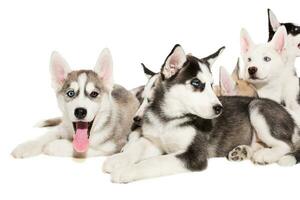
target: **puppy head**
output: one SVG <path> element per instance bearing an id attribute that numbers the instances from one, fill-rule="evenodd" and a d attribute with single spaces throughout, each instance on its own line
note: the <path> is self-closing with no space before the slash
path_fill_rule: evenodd
<path id="1" fill-rule="evenodd" d="M 246 30 L 242 28 L 241 35 L 241 53 L 243 60 L 245 64 L 245 79 L 249 82 L 254 84 L 261 83 L 266 83 L 270 80 L 274 79 L 274 77 L 278 77 L 282 71 L 284 66 L 286 57 L 284 51 L 286 46 L 287 40 L 287 35 L 285 27 L 281 26 L 276 32 L 273 38 L 269 43 L 265 44 L 254 44 L 252 40 Z"/>
<path id="2" fill-rule="evenodd" d="M 223 47 L 213 54 L 202 59 L 199 59 L 193 56 L 186 56 L 186 55 L 183 49 L 180 45 L 176 45 L 166 59 L 161 69 L 162 83 L 167 89 L 165 94 L 164 111 L 168 116 L 176 117 L 181 116 L 184 114 L 191 114 L 208 119 L 214 118 L 221 114 L 222 110 L 222 105 L 214 93 L 212 87 L 213 80 L 211 72 L 211 67 L 214 62 L 225 47 Z"/>
<path id="3" fill-rule="evenodd" d="M 110 94 L 113 88 L 112 60 L 111 55 L 108 49 L 104 49 L 98 59 L 94 70 L 87 70 L 71 71 L 67 63 L 58 52 L 54 52 L 51 57 L 50 69 L 52 78 L 52 84 L 56 92 L 59 106 L 65 118 L 67 118 L 73 125 L 76 136 L 80 129 L 82 134 L 85 129 L 85 134 L 90 135 L 94 119 L 99 111 L 110 105 L 109 103 Z"/>
<path id="4" fill-rule="evenodd" d="M 293 23 L 280 23 L 273 12 L 269 9 L 268 10 L 268 15 L 269 33 L 269 37 L 268 41 L 271 41 L 276 32 L 280 26 L 284 26 L 286 28 L 287 32 L 287 43 L 286 48 L 288 55 L 296 57 L 299 57 L 300 55 L 300 26 L 297 25 Z"/>

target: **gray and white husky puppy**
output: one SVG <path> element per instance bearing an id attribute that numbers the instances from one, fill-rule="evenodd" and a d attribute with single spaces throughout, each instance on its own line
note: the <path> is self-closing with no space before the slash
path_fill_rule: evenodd
<path id="1" fill-rule="evenodd" d="M 36 155 L 42 153 L 55 156 L 66 156 L 85 157 L 106 155 L 110 155 L 120 151 L 125 144 L 129 133 L 133 117 L 138 107 L 139 103 L 133 94 L 121 86 L 113 84 L 113 67 L 112 58 L 109 50 L 104 48 L 98 59 L 94 70 L 86 70 L 72 71 L 67 63 L 60 54 L 54 52 L 51 57 L 50 70 L 52 78 L 52 84 L 56 94 L 59 107 L 62 112 L 61 122 L 50 130 L 50 132 L 34 140 L 22 144 L 16 147 L 12 154 L 15 158 L 23 158 Z"/>
<path id="2" fill-rule="evenodd" d="M 223 49 L 222 48 L 212 55 L 202 59 L 191 56 L 187 56 L 180 45 L 176 45 L 166 59 L 161 69 L 160 75 L 154 89 L 153 98 L 145 113 L 142 128 L 142 136 L 122 152 L 107 158 L 103 165 L 104 172 L 110 173 L 113 182 L 122 183 L 143 179 L 191 171 L 197 171 L 205 169 L 207 165 L 207 159 L 213 157 L 225 157 L 235 147 L 239 145 L 259 146 L 252 156 L 253 160 L 258 163 L 272 163 L 277 162 L 285 155 L 294 150 L 294 143 L 298 135 L 298 129 L 289 113 L 280 105 L 272 100 L 247 97 L 217 97 L 214 93 L 212 87 L 213 81 L 211 71 L 212 64 Z M 271 148 L 264 148 L 256 143 L 261 142 L 266 144 Z"/>

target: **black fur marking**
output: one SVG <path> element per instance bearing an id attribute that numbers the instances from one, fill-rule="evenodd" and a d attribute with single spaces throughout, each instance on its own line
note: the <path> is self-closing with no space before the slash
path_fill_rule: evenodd
<path id="1" fill-rule="evenodd" d="M 296 36 L 296 35 L 300 34 L 300 26 L 298 26 L 292 23 L 281 23 L 279 24 L 285 26 L 288 36 L 290 33 L 292 36 Z M 268 9 L 268 19 L 269 35 L 268 41 L 269 43 L 272 39 L 276 31 L 274 31 L 272 25 L 271 26 L 270 15 L 270 9 Z"/>
<path id="2" fill-rule="evenodd" d="M 287 143 L 287 144 L 292 145 L 292 136 L 294 132 L 295 127 L 295 123 L 293 119 L 289 113 L 287 112 L 283 106 L 278 106 L 278 103 L 269 99 L 256 99 L 251 102 L 249 106 L 250 110 L 254 109 L 258 109 L 259 112 L 263 115 L 270 130 L 272 136 Z"/>
<path id="3" fill-rule="evenodd" d="M 143 68 L 144 73 L 147 75 L 151 76 L 151 77 L 155 75 L 157 73 L 155 73 L 149 69 L 142 63 L 141 64 Z"/>
<path id="4" fill-rule="evenodd" d="M 207 154 L 208 156 L 207 149 L 207 142 L 205 138 L 201 133 L 197 133 L 193 141 L 188 148 L 187 151 L 181 154 L 177 155 L 177 157 L 185 163 L 186 168 L 192 171 L 199 171 L 204 170 L 207 166 Z"/>
<path id="5" fill-rule="evenodd" d="M 211 68 L 209 60 L 212 59 L 214 59 L 219 56 L 220 52 L 225 49 L 225 46 L 224 46 L 220 48 L 216 51 L 216 52 L 208 56 L 201 59 L 203 62 L 204 63 L 207 65 L 211 73 Z"/>

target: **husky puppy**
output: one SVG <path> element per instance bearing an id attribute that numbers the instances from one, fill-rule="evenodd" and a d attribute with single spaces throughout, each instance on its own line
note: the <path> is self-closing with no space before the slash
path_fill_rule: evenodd
<path id="1" fill-rule="evenodd" d="M 66 61 L 55 51 L 51 57 L 50 69 L 52 78 L 52 82 L 63 117 L 61 123 L 55 127 L 48 133 L 35 140 L 27 142 L 18 146 L 11 154 L 16 158 L 23 158 L 36 155 L 42 153 L 55 156 L 65 156 L 86 157 L 93 156 L 110 155 L 120 151 L 127 141 L 127 137 L 130 132 L 130 128 L 132 123 L 132 119 L 138 107 L 138 100 L 129 91 L 118 85 L 113 85 L 113 67 L 111 55 L 109 49 L 104 49 L 100 55 L 93 71 L 87 70 L 71 71 Z"/>
<path id="2" fill-rule="evenodd" d="M 214 93 L 212 87 L 212 81 L 211 66 L 223 48 L 210 56 L 202 59 L 186 55 L 180 45 L 176 45 L 166 59 L 161 69 L 160 75 L 154 89 L 153 98 L 145 113 L 142 127 L 142 136 L 123 152 L 107 158 L 103 165 L 104 172 L 111 173 L 112 181 L 119 183 L 129 182 L 142 179 L 191 171 L 197 171 L 205 169 L 207 165 L 207 159 L 211 157 L 225 157 L 235 147 L 241 144 L 255 146 L 259 140 L 266 144 L 271 148 L 261 148 L 252 154 L 253 160 L 258 163 L 270 163 L 277 162 L 280 158 L 293 150 L 293 144 L 292 137 L 298 133 L 295 123 L 287 111 L 276 102 L 266 99 L 256 99 L 248 97 L 217 97 Z"/>
<path id="3" fill-rule="evenodd" d="M 280 23 L 275 15 L 272 11 L 273 10 L 268 9 L 268 20 L 269 36 L 268 41 L 271 41 L 276 32 L 280 26 L 284 26 L 286 28 L 288 37 L 287 36 L 287 40 L 286 51 L 288 51 L 288 59 L 289 63 L 293 68 L 295 60 L 295 58 L 300 56 L 300 26 L 297 25 L 293 23 Z"/>
<path id="4" fill-rule="evenodd" d="M 219 70 L 219 85 L 214 86 L 214 90 L 217 96 L 242 96 L 257 97 L 257 93 L 256 90 L 253 85 L 249 83 L 241 78 L 240 77 L 240 70 L 239 61 L 238 59 L 236 66 L 231 75 L 230 75 L 224 67 L 220 67 Z"/>

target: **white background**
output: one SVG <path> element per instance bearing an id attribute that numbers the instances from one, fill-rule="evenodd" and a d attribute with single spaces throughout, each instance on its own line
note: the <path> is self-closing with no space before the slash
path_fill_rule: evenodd
<path id="1" fill-rule="evenodd" d="M 217 78 L 218 66 L 223 65 L 231 71 L 239 54 L 239 35 L 241 27 L 247 28 L 255 42 L 263 42 L 267 41 L 267 7 L 272 8 L 280 21 L 300 22 L 299 1 L 293 1 L 238 1 L 187 1 L 133 1 L 129 0 L 123 1 L 64 1 L 60 0 L 42 1 L 21 1 L 9 0 L 0 2 L 0 67 L 1 71 L 0 82 L 1 92 L 0 137 L 0 199 L 92 199 L 211 199 L 229 199 L 299 198 L 300 165 L 289 168 L 283 168 L 276 165 L 264 166 L 254 166 L 250 162 L 232 163 L 222 158 L 210 160 L 208 169 L 203 172 L 184 174 L 120 185 L 111 183 L 109 176 L 102 173 L 101 166 L 104 158 L 94 158 L 79 162 L 71 159 L 42 156 L 21 160 L 15 160 L 9 154 L 17 144 L 42 134 L 46 131 L 32 127 L 36 122 L 45 118 L 59 116 L 55 95 L 51 88 L 48 66 L 51 52 L 56 49 L 65 57 L 73 69 L 92 68 L 100 51 L 105 47 L 109 47 L 113 55 L 115 78 L 116 82 L 130 88 L 143 84 L 145 80 L 139 63 L 143 62 L 157 72 L 168 53 L 176 43 L 180 43 L 187 53 L 191 52 L 198 57 L 206 56 L 226 44 L 226 50 L 215 65 L 214 72 Z"/>

